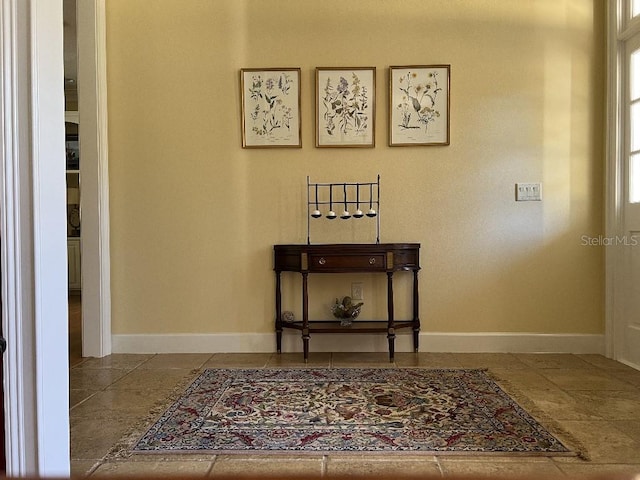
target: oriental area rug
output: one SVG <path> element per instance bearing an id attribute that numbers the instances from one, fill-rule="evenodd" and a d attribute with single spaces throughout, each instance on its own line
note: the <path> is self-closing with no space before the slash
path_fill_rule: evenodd
<path id="1" fill-rule="evenodd" d="M 133 445 L 131 453 L 171 453 L 194 452 L 231 453 L 305 453 L 336 452 L 345 453 L 512 454 L 556 456 L 574 454 L 509 396 L 482 370 L 461 370 L 398 368 L 365 369 L 361 368 L 319 369 L 206 369 Z"/>

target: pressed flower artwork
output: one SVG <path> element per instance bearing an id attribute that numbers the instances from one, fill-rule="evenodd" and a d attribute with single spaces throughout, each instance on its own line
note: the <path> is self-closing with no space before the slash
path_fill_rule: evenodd
<path id="1" fill-rule="evenodd" d="M 291 68 L 289 69 L 241 69 L 242 115 L 242 147 L 247 148 L 286 147 L 301 147 L 300 120 L 300 68 Z"/>
<path id="2" fill-rule="evenodd" d="M 375 143 L 374 133 L 375 115 L 375 67 L 364 68 L 316 68 L 316 147 L 373 147 Z"/>
<path id="3" fill-rule="evenodd" d="M 422 145 L 449 145 L 449 109 L 450 65 L 445 65 L 425 66 L 390 67 L 389 141 L 391 146 Z"/>

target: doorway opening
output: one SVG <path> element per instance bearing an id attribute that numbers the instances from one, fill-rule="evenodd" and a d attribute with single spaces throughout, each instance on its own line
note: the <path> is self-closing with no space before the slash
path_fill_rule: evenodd
<path id="1" fill-rule="evenodd" d="M 65 127 L 67 207 L 67 236 L 69 332 L 69 365 L 73 366 L 82 360 L 82 310 L 81 293 L 82 289 L 81 234 L 81 218 L 80 199 L 81 193 L 80 162 L 80 135 L 78 107 L 78 60 L 76 0 L 63 0 L 64 69 Z"/>

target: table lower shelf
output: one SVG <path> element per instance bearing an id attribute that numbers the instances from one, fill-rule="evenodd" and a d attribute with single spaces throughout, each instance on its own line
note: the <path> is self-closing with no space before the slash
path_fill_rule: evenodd
<path id="1" fill-rule="evenodd" d="M 387 321 L 372 321 L 356 320 L 347 326 L 342 326 L 339 320 L 331 321 L 319 321 L 316 320 L 308 322 L 309 333 L 380 333 L 389 331 L 389 326 Z M 393 326 L 394 329 L 412 328 L 414 325 L 414 321 L 402 320 L 400 321 L 394 321 Z M 303 331 L 303 321 L 297 321 L 295 322 L 283 322 L 281 327 Z"/>

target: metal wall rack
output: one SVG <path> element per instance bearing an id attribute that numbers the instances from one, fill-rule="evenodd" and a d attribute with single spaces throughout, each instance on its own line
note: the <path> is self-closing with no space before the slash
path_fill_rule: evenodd
<path id="1" fill-rule="evenodd" d="M 376 244 L 380 244 L 380 174 L 375 182 L 365 182 L 311 183 L 307 175 L 307 244 L 311 245 L 310 238 L 310 225 L 312 220 L 324 218 L 330 220 L 343 220 L 367 218 L 376 220 Z M 329 210 L 324 213 L 320 209 L 328 205 Z M 338 213 L 333 209 L 337 207 Z"/>

